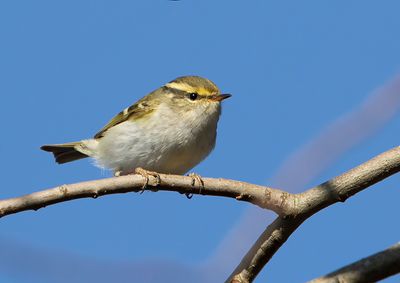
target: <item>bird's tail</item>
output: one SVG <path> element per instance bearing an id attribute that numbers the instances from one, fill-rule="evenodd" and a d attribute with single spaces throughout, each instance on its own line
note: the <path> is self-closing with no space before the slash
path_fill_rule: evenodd
<path id="1" fill-rule="evenodd" d="M 70 143 L 61 144 L 45 145 L 41 146 L 41 149 L 45 151 L 53 153 L 54 156 L 57 163 L 61 164 L 69 162 L 88 157 L 89 156 L 75 149 L 81 147 L 81 142 L 72 142 Z"/>

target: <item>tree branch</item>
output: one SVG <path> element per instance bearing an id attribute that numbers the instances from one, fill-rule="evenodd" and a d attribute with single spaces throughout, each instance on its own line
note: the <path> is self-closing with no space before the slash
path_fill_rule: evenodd
<path id="1" fill-rule="evenodd" d="M 55 188 L 41 191 L 27 195 L 10 199 L 0 200 L 0 217 L 23 211 L 41 208 L 56 203 L 82 198 L 96 198 L 103 195 L 141 191 L 145 189 L 155 191 L 174 191 L 185 194 L 196 194 L 228 197 L 252 203 L 266 209 L 270 209 L 279 215 L 273 223 L 268 226 L 228 279 L 227 282 L 245 283 L 252 282 L 264 266 L 297 228 L 308 218 L 319 211 L 337 202 L 342 202 L 351 196 L 363 190 L 387 177 L 400 171 L 400 147 L 396 147 L 333 179 L 300 194 L 291 194 L 280 190 L 233 180 L 208 178 L 202 178 L 203 185 L 196 185 L 194 177 L 159 174 L 159 178 L 150 175 L 148 180 L 140 175 L 131 175 L 104 179 L 60 186 Z"/>
<path id="2" fill-rule="evenodd" d="M 370 282 L 375 282 L 384 279 L 400 272 L 400 242 L 387 249 L 351 264 L 329 274 L 311 281 L 308 283 L 330 283 L 345 282 L 349 283 Z"/>
<path id="3" fill-rule="evenodd" d="M 66 201 L 82 198 L 95 198 L 105 195 L 132 192 L 139 192 L 143 190 L 162 191 L 174 191 L 185 194 L 196 194 L 227 197 L 234 198 L 237 200 L 246 201 L 267 209 L 274 211 L 278 214 L 284 213 L 285 206 L 280 205 L 287 193 L 276 189 L 260 186 L 238 181 L 224 179 L 202 178 L 204 186 L 195 185 L 193 177 L 184 176 L 159 174 L 159 181 L 153 176 L 149 176 L 148 184 L 143 176 L 139 175 L 130 175 L 103 179 L 59 186 L 54 188 L 41 191 L 19 197 L 2 200 L 0 200 L 0 217 L 28 210 L 37 210 L 46 206 Z"/>
<path id="4" fill-rule="evenodd" d="M 309 190 L 299 194 L 287 194 L 288 201 L 283 202 L 286 214 L 282 214 L 271 224 L 267 227 L 230 276 L 226 282 L 243 283 L 252 282 L 264 266 L 297 228 L 308 218 L 319 211 L 337 202 L 344 202 L 347 198 L 400 171 L 400 147 L 396 147 L 379 155 L 372 159 L 339 176 Z"/>

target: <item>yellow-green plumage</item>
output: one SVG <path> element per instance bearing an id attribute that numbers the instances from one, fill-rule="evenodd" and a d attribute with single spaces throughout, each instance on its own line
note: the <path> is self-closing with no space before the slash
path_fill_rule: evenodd
<path id="1" fill-rule="evenodd" d="M 58 163 L 64 163 L 90 156 L 94 158 L 99 166 L 109 168 L 115 171 L 120 171 L 124 174 L 130 173 L 137 167 L 141 167 L 147 170 L 169 173 L 182 174 L 186 172 L 206 157 L 213 148 L 215 143 L 217 122 L 220 114 L 220 102 L 231 95 L 221 95 L 216 85 L 207 79 L 195 76 L 179 77 L 164 86 L 152 92 L 131 106 L 125 109 L 118 114 L 91 139 L 63 144 L 45 145 L 40 148 L 53 153 Z"/>

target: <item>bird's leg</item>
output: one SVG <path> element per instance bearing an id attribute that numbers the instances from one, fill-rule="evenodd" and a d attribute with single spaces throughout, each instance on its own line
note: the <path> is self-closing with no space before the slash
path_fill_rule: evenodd
<path id="1" fill-rule="evenodd" d="M 149 171 L 144 169 L 140 167 L 139 167 L 135 169 L 134 173 L 137 174 L 142 175 L 145 179 L 145 183 L 143 184 L 141 192 L 142 194 L 147 187 L 149 183 L 149 176 L 152 176 L 156 178 L 156 182 L 155 186 L 157 186 L 161 183 L 161 179 L 158 173 L 153 171 Z"/>
<path id="2" fill-rule="evenodd" d="M 201 194 L 202 190 L 204 187 L 204 181 L 203 181 L 201 176 L 195 173 L 190 173 L 188 176 L 192 178 L 192 186 L 195 186 L 197 181 L 199 188 L 199 194 Z M 185 193 L 186 197 L 189 199 L 191 199 L 193 195 L 188 193 Z"/>

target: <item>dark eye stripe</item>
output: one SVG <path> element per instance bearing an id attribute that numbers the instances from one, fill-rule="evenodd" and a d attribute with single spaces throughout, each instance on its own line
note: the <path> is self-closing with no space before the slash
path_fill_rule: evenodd
<path id="1" fill-rule="evenodd" d="M 164 86 L 162 87 L 165 92 L 173 93 L 177 98 L 188 98 L 192 100 L 197 100 L 205 98 L 205 96 L 195 93 L 190 92 L 186 92 L 186 91 L 174 88 L 168 86 Z M 198 95 L 194 99 L 190 97 L 193 94 Z"/>

